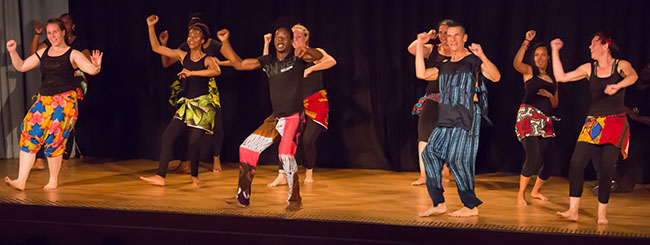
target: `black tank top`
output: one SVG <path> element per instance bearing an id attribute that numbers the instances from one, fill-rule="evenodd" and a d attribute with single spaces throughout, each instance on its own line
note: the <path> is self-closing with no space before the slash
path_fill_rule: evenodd
<path id="1" fill-rule="evenodd" d="M 306 98 L 310 96 L 323 89 L 324 89 L 323 79 L 321 71 L 316 71 L 311 73 L 304 79 L 303 84 L 303 98 Z M 310 63 L 307 67 L 308 68 L 316 64 Z"/>
<path id="2" fill-rule="evenodd" d="M 524 87 L 525 89 L 523 101 L 522 103 L 530 105 L 542 111 L 545 115 L 550 116 L 551 108 L 552 107 L 549 98 L 542 96 L 537 94 L 540 89 L 544 89 L 551 93 L 551 94 L 555 94 L 556 88 L 556 80 L 551 83 L 544 80 L 537 76 L 533 76 L 532 78 L 525 82 Z"/>
<path id="3" fill-rule="evenodd" d="M 429 57 L 425 62 L 426 69 L 427 68 L 438 67 L 439 65 L 443 63 L 443 61 L 449 59 L 450 57 L 439 54 L 437 45 L 434 45 L 431 53 Z M 433 81 L 428 81 L 428 84 L 425 91 L 426 94 L 437 93 L 439 93 L 439 83 L 438 79 Z"/>
<path id="4" fill-rule="evenodd" d="M 597 75 L 597 63 L 596 61 L 592 63 L 592 72 L 589 81 L 591 96 L 592 99 L 588 114 L 590 116 L 604 116 L 625 113 L 624 101 L 625 97 L 625 88 L 619 89 L 616 94 L 610 96 L 604 93 L 605 87 L 609 84 L 613 84 L 617 83 L 623 79 L 621 75 L 617 71 L 618 64 L 620 60 L 616 59 L 612 67 L 611 75 L 605 78 L 599 78 Z"/>
<path id="5" fill-rule="evenodd" d="M 185 97 L 190 99 L 205 95 L 209 93 L 209 77 L 195 76 L 191 76 L 183 79 L 181 86 L 181 97 Z M 188 51 L 184 58 L 182 63 L 183 67 L 191 71 L 204 70 L 208 68 L 205 65 L 205 59 L 209 56 L 205 55 L 200 59 L 196 62 L 192 61 L 190 57 L 192 55 Z"/>
<path id="6" fill-rule="evenodd" d="M 70 55 L 72 51 L 71 47 L 62 55 L 54 57 L 48 55 L 49 47 L 47 47 L 44 52 L 42 57 L 36 56 L 40 59 L 42 76 L 41 85 L 39 92 L 40 94 L 46 96 L 50 96 L 66 92 L 78 88 L 80 84 L 74 81 L 74 69 L 70 61 Z"/>

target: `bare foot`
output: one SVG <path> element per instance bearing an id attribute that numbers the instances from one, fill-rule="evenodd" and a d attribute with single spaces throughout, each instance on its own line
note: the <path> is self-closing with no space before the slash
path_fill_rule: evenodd
<path id="1" fill-rule="evenodd" d="M 245 208 L 249 206 L 242 204 L 236 197 L 234 198 L 229 198 L 225 199 L 225 201 L 227 204 L 243 208 Z"/>
<path id="2" fill-rule="evenodd" d="M 524 196 L 518 196 L 517 200 L 517 204 L 520 206 L 526 206 L 528 205 L 527 201 L 526 201 Z"/>
<path id="3" fill-rule="evenodd" d="M 213 168 L 212 170 L 214 173 L 218 173 L 222 171 L 221 163 L 220 161 L 220 157 L 213 157 Z"/>
<path id="4" fill-rule="evenodd" d="M 290 202 L 288 206 L 285 209 L 285 211 L 290 212 L 294 212 L 299 210 L 302 209 L 302 202 L 300 201 L 296 202 Z"/>
<path id="5" fill-rule="evenodd" d="M 579 217 L 577 211 L 576 212 L 569 210 L 568 210 L 564 212 L 556 212 L 556 216 L 563 218 L 567 220 L 577 222 Z"/>
<path id="6" fill-rule="evenodd" d="M 70 160 L 68 159 L 63 159 L 62 162 L 61 166 L 61 170 L 68 170 L 70 167 Z"/>
<path id="7" fill-rule="evenodd" d="M 158 186 L 164 186 L 165 184 L 165 179 L 162 177 L 158 175 L 153 175 L 155 176 L 146 177 L 140 176 L 140 180 L 141 179 L 150 184 Z"/>
<path id="8" fill-rule="evenodd" d="M 479 212 L 477 207 L 470 209 L 466 207 L 464 207 L 452 213 L 447 214 L 451 217 L 462 218 L 467 217 L 478 216 Z"/>
<path id="9" fill-rule="evenodd" d="M 267 185 L 269 187 L 274 187 L 278 186 L 287 185 L 287 181 L 284 173 L 279 173 L 275 180 Z"/>
<path id="10" fill-rule="evenodd" d="M 420 176 L 419 178 L 411 183 L 412 186 L 416 186 L 425 185 L 426 183 L 426 177 L 424 176 Z"/>
<path id="11" fill-rule="evenodd" d="M 57 183 L 53 183 L 49 182 L 46 186 L 43 187 L 43 189 L 48 191 L 51 190 L 56 190 L 57 188 Z"/>
<path id="12" fill-rule="evenodd" d="M 19 183 L 15 183 L 17 182 L 16 180 L 12 180 L 8 177 L 6 176 L 4 179 L 4 180 L 7 185 L 7 186 L 12 187 L 18 190 L 23 191 L 24 191 L 25 187 L 25 185 L 20 185 Z"/>
<path id="13" fill-rule="evenodd" d="M 608 219 L 605 217 L 599 217 L 597 223 L 599 225 L 607 225 L 608 223 Z"/>
<path id="14" fill-rule="evenodd" d="M 45 169 L 44 160 L 40 158 L 37 158 L 35 161 L 34 165 L 33 165 L 32 169 L 37 170 L 41 170 Z"/>
<path id="15" fill-rule="evenodd" d="M 532 198 L 536 198 L 543 201 L 548 201 L 549 199 L 544 195 L 539 192 L 531 192 L 531 196 Z"/>
<path id="16" fill-rule="evenodd" d="M 199 177 L 192 177 L 192 182 L 194 186 L 199 186 L 203 184 L 204 183 L 197 178 Z"/>
<path id="17" fill-rule="evenodd" d="M 440 204 L 436 207 L 433 206 L 433 205 L 428 209 L 425 211 L 418 214 L 418 216 L 422 217 L 426 217 L 436 215 L 442 214 L 446 212 L 447 212 L 446 204 L 442 203 L 443 204 Z"/>
<path id="18" fill-rule="evenodd" d="M 305 177 L 304 182 L 306 184 L 310 184 L 314 182 L 313 177 L 313 169 L 306 169 L 305 173 Z"/>

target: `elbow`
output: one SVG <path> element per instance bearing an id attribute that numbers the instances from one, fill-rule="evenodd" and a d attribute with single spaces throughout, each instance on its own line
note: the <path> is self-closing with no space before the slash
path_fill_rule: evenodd
<path id="1" fill-rule="evenodd" d="M 419 79 L 425 80 L 426 78 L 425 74 L 423 73 L 416 72 L 416 77 Z"/>
<path id="2" fill-rule="evenodd" d="M 493 78 L 492 81 L 495 82 L 499 82 L 501 78 L 501 75 L 500 74 L 496 74 Z"/>

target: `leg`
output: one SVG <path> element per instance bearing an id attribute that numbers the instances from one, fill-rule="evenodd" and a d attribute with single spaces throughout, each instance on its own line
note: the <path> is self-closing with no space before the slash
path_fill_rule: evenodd
<path id="1" fill-rule="evenodd" d="M 539 137 L 527 137 L 520 141 L 524 148 L 526 158 L 523 164 L 521 173 L 520 177 L 520 181 L 519 190 L 517 198 L 517 204 L 521 206 L 529 205 L 525 199 L 525 192 L 529 182 L 531 176 L 538 168 L 538 164 L 540 156 L 539 145 Z"/>
<path id="2" fill-rule="evenodd" d="M 42 189 L 47 190 L 56 190 L 56 189 L 58 185 L 58 175 L 60 171 L 63 157 L 62 155 L 58 155 L 60 156 L 52 157 L 48 157 L 49 179 L 48 184 Z"/>
<path id="3" fill-rule="evenodd" d="M 425 169 L 426 177 L 426 186 L 433 204 L 429 209 L 419 214 L 420 217 L 430 216 L 445 213 L 447 210 L 443 194 L 444 190 L 442 183 L 441 169 L 444 161 L 442 152 L 446 151 L 449 141 L 447 128 L 436 128 L 432 133 L 424 150 L 421 157 L 422 157 Z"/>
<path id="4" fill-rule="evenodd" d="M 541 193 L 540 190 L 543 185 L 550 177 L 550 168 L 546 165 L 545 160 L 545 156 L 548 156 L 548 149 L 549 149 L 553 139 L 551 138 L 539 138 L 539 151 L 542 155 L 541 154 L 539 159 L 541 167 L 538 172 L 538 177 L 535 182 L 535 183 L 531 192 L 531 197 L 539 199 L 543 201 L 550 200 L 546 196 Z"/>
<path id="5" fill-rule="evenodd" d="M 213 167 L 212 171 L 216 173 L 222 171 L 220 156 L 222 146 L 224 138 L 224 134 L 223 127 L 221 107 L 216 107 L 215 110 L 214 125 L 213 129 L 214 137 L 214 146 Z"/>
<path id="6" fill-rule="evenodd" d="M 483 202 L 477 198 L 475 191 L 475 163 L 479 145 L 479 139 L 481 118 L 479 106 L 474 106 L 475 112 L 473 119 L 472 127 L 470 131 L 459 128 L 453 128 L 453 139 L 449 148 L 449 155 L 447 162 L 451 172 L 454 176 L 460 198 L 464 207 L 448 215 L 452 217 L 469 217 L 479 215 L 478 206 Z"/>
<path id="7" fill-rule="evenodd" d="M 147 177 L 140 176 L 140 178 L 146 182 L 151 184 L 161 186 L 165 185 L 164 177 L 165 179 L 169 161 L 173 160 L 172 159 L 173 155 L 173 143 L 182 133 L 186 131 L 186 126 L 181 120 L 173 118 L 168 125 L 163 133 L 161 140 L 161 151 L 160 160 L 157 172 L 157 174 L 153 176 Z"/>
<path id="8" fill-rule="evenodd" d="M 21 150 L 19 158 L 19 169 L 18 178 L 12 181 L 9 177 L 5 177 L 4 179 L 7 185 L 21 191 L 25 189 L 27 179 L 34 163 L 34 160 L 36 156 L 36 153 L 32 153 L 26 152 Z"/>
<path id="9" fill-rule="evenodd" d="M 74 150 L 75 138 L 75 134 L 76 130 L 73 129 L 75 128 L 71 128 L 69 136 L 67 141 L 65 145 L 65 151 L 63 155 L 63 159 L 61 163 L 61 170 L 65 170 L 69 169 L 70 165 L 69 167 L 70 162 L 69 160 L 73 150 Z"/>
<path id="10" fill-rule="evenodd" d="M 319 124 L 315 122 L 311 118 L 307 118 L 305 128 L 302 137 L 303 141 L 302 142 L 304 157 L 303 156 L 304 161 L 303 165 L 306 170 L 305 178 L 304 183 L 313 183 L 313 170 L 315 166 L 316 162 L 317 152 L 317 147 L 316 145 L 318 138 L 323 130 L 323 127 Z"/>
<path id="11" fill-rule="evenodd" d="M 598 151 L 598 147 L 584 142 L 577 142 L 572 156 L 569 173 L 570 189 L 570 206 L 568 210 L 564 212 L 557 212 L 556 215 L 571 221 L 578 221 L 578 214 L 580 199 L 582 194 L 584 177 L 584 170 L 587 164 L 592 157 Z"/>
<path id="12" fill-rule="evenodd" d="M 611 189 L 610 187 L 613 177 L 615 169 L 615 165 L 620 153 L 620 149 L 610 144 L 600 146 L 601 152 L 600 159 L 599 176 L 598 180 L 599 184 L 598 199 L 599 203 L 598 208 L 598 224 L 607 224 L 606 211 Z"/>
<path id="13" fill-rule="evenodd" d="M 438 120 L 438 103 L 434 101 L 426 100 L 423 105 L 418 122 L 418 155 L 419 163 L 420 175 L 417 180 L 414 181 L 410 184 L 414 186 L 423 185 L 426 183 L 426 171 L 425 167 L 423 163 L 422 154 L 429 138 L 434 129 L 436 124 Z M 444 181 L 444 175 L 443 177 L 443 183 Z"/>
<path id="14" fill-rule="evenodd" d="M 188 128 L 189 133 L 188 142 L 188 152 L 191 164 L 191 171 L 190 171 L 193 184 L 198 187 L 201 183 L 198 178 L 198 170 L 200 158 L 200 141 L 203 135 L 205 134 L 203 130 L 198 129 L 194 128 Z"/>
<path id="15" fill-rule="evenodd" d="M 240 146 L 240 170 L 238 186 L 238 192 L 235 200 L 227 200 L 227 202 L 237 204 L 246 208 L 250 203 L 251 186 L 254 176 L 256 166 L 258 162 L 260 153 L 273 144 L 278 135 L 278 131 L 276 129 L 277 119 L 271 116 L 265 120 L 263 124 L 244 140 L 244 141 Z"/>
<path id="16" fill-rule="evenodd" d="M 296 152 L 302 130 L 303 122 L 303 115 L 297 113 L 290 116 L 279 118 L 275 129 L 282 135 L 278 149 L 279 159 L 280 159 L 288 181 L 289 191 L 287 201 L 289 205 L 286 208 L 287 211 L 298 211 L 302 206 L 302 200 L 300 193 L 297 167 L 297 163 L 295 157 Z"/>

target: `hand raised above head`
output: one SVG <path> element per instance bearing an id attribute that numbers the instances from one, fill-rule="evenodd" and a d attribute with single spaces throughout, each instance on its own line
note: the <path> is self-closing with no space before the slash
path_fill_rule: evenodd
<path id="1" fill-rule="evenodd" d="M 17 51 L 16 50 L 16 44 L 15 40 L 10 40 L 6 43 L 6 47 L 9 52 Z"/>
<path id="2" fill-rule="evenodd" d="M 162 32 L 159 35 L 159 37 L 161 44 L 166 45 L 169 38 L 168 31 L 166 30 Z"/>
<path id="3" fill-rule="evenodd" d="M 554 49 L 558 50 L 562 48 L 563 46 L 563 41 L 559 38 L 555 38 L 557 39 L 552 40 L 550 43 L 552 49 Z"/>
<path id="4" fill-rule="evenodd" d="M 536 35 L 536 31 L 534 30 L 529 30 L 527 33 L 526 31 L 525 40 L 530 41 L 532 41 Z"/>
<path id="5" fill-rule="evenodd" d="M 148 25 L 155 25 L 159 20 L 159 19 L 157 15 L 150 15 L 146 20 Z"/>
<path id="6" fill-rule="evenodd" d="M 270 43 L 272 38 L 272 34 L 271 33 L 267 33 L 262 37 L 264 38 L 264 42 L 268 44 L 269 43 Z"/>
<path id="7" fill-rule="evenodd" d="M 423 45 L 424 44 L 428 42 L 431 38 L 429 34 L 425 32 L 424 32 L 417 34 L 417 39 L 418 43 Z"/>
<path id="8" fill-rule="evenodd" d="M 43 30 L 43 23 L 41 22 L 36 22 L 34 25 L 34 30 L 36 34 L 42 34 Z"/>
<path id="9" fill-rule="evenodd" d="M 432 29 L 427 33 L 429 35 L 430 39 L 431 40 L 435 40 L 438 36 L 438 34 L 436 30 Z"/>
<path id="10" fill-rule="evenodd" d="M 217 36 L 219 40 L 223 42 L 228 40 L 229 38 L 229 30 L 227 29 L 222 29 L 217 32 Z"/>

